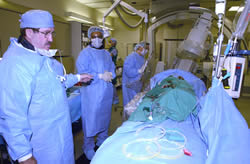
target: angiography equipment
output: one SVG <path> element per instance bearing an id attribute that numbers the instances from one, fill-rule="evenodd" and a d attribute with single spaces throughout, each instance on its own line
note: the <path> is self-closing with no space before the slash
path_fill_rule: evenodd
<path id="1" fill-rule="evenodd" d="M 211 47 L 209 46 L 206 47 L 205 42 L 206 41 L 209 34 L 210 38 L 211 46 L 213 42 L 213 41 L 211 33 L 209 30 L 211 26 L 212 16 L 212 14 L 207 12 L 204 12 L 196 21 L 194 26 L 188 35 L 188 36 L 179 46 L 177 50 L 177 56 L 179 56 L 181 58 L 189 58 L 193 59 L 198 58 L 204 58 L 205 54 L 205 50 L 207 50 Z"/>
<path id="2" fill-rule="evenodd" d="M 203 59 L 207 55 L 206 52 L 211 47 L 213 38 L 210 32 L 211 23 L 214 19 L 216 15 L 211 11 L 204 8 L 196 7 L 190 7 L 189 10 L 183 10 L 167 13 L 153 20 L 152 25 L 148 29 L 148 42 L 150 43 L 149 56 L 156 56 L 157 52 L 156 49 L 157 45 L 156 40 L 156 33 L 158 29 L 168 23 L 177 21 L 180 22 L 187 20 L 192 23 L 193 21 L 194 24 L 190 31 L 190 32 L 186 38 L 180 42 L 179 46 L 175 47 L 177 52 L 176 54 L 171 54 L 171 52 L 164 57 L 165 62 L 168 62 L 167 68 L 180 69 L 191 72 L 194 72 L 198 67 L 195 59 Z M 155 73 L 155 63 L 160 59 L 153 57 L 147 62 L 149 63 L 146 69 L 142 78 L 143 79 L 144 87 L 148 85 L 147 79 L 151 78 Z M 226 28 L 226 31 L 227 36 L 230 32 Z M 206 43 L 209 39 L 209 44 Z M 170 49 L 173 47 L 167 47 Z M 178 41 L 176 44 L 178 45 Z M 179 41 L 178 39 L 175 40 Z M 175 53 L 175 51 L 172 52 Z"/>
<path id="3" fill-rule="evenodd" d="M 213 37 L 211 32 L 210 31 L 211 26 L 212 22 L 212 14 L 208 12 L 204 12 L 196 21 L 193 27 L 185 40 L 181 42 L 177 49 L 177 56 L 173 65 L 173 68 L 180 69 L 191 72 L 195 72 L 196 71 L 198 66 L 196 62 L 193 60 L 198 59 L 203 59 L 207 56 L 206 52 L 211 48 L 211 46 L 213 43 Z M 206 43 L 208 39 L 208 35 L 209 36 L 210 42 L 209 44 Z"/>

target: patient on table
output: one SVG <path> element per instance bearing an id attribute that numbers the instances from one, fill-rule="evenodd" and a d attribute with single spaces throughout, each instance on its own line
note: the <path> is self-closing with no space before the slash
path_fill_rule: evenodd
<path id="1" fill-rule="evenodd" d="M 185 81 L 183 77 L 179 76 L 177 77 L 169 76 L 161 81 L 152 89 L 146 93 L 141 102 L 135 111 L 131 115 L 129 118 L 130 121 L 156 122 L 160 122 L 169 118 L 176 121 L 183 121 L 187 118 L 190 113 L 197 114 L 197 107 L 196 109 L 197 102 L 195 93 L 191 85 Z"/>

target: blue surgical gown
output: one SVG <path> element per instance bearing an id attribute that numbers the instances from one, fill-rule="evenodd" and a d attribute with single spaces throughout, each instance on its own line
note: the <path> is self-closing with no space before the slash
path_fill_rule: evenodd
<path id="1" fill-rule="evenodd" d="M 85 86 L 81 88 L 80 93 L 81 91 L 81 99 L 82 117 L 83 125 L 86 129 L 85 135 L 88 137 L 92 137 L 103 131 L 108 129 L 111 117 L 112 106 L 113 96 L 113 86 L 111 82 L 107 82 L 103 80 L 98 78 L 98 74 L 103 74 L 105 71 L 112 72 L 113 78 L 115 78 L 115 66 L 113 62 L 109 52 L 104 49 L 96 49 L 89 46 L 87 48 L 83 49 L 80 53 L 76 63 L 78 73 L 88 73 L 94 76 L 92 81 L 90 85 Z"/>
<path id="2" fill-rule="evenodd" d="M 49 59 L 51 59 L 50 63 L 51 61 L 51 66 L 53 70 L 53 73 L 54 71 L 59 79 L 59 75 L 60 77 L 64 77 L 64 81 L 63 79 L 62 84 L 65 88 L 69 88 L 71 87 L 76 83 L 78 82 L 77 76 L 72 74 L 65 74 L 64 69 L 64 68 L 63 64 L 56 60 L 57 59 L 51 58 Z"/>
<path id="3" fill-rule="evenodd" d="M 32 153 L 39 164 L 74 164 L 74 155 L 73 140 L 71 126 L 70 114 L 65 90 L 65 86 L 57 77 L 57 73 L 53 70 L 56 68 L 53 64 L 53 60 L 48 57 L 39 55 L 37 52 L 25 48 L 13 38 L 9 47 L 0 63 L 0 134 L 3 135 L 8 145 L 8 151 L 13 160 L 16 160 L 28 154 Z M 78 79 L 74 76 L 69 76 L 74 84 Z"/>
<path id="4" fill-rule="evenodd" d="M 144 56 L 142 56 L 135 52 L 133 52 L 128 56 L 126 58 L 123 67 L 122 85 L 123 97 L 123 106 L 124 106 L 136 95 L 138 91 L 136 90 L 141 90 L 142 85 L 140 81 L 141 75 L 138 71 L 142 66 L 144 63 Z M 132 87 L 128 87 L 128 83 L 130 86 L 130 83 Z M 135 84 L 137 85 L 133 85 L 133 83 Z"/>

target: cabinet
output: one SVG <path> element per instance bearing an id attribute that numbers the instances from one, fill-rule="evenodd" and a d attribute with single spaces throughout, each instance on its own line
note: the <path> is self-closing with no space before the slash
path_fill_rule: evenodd
<path id="1" fill-rule="evenodd" d="M 117 88 L 122 86 L 122 80 L 123 66 L 123 60 L 120 58 L 119 57 L 116 63 L 116 71 L 115 69 L 116 75 L 116 80 L 117 82 L 115 86 L 117 87 Z"/>
<path id="2" fill-rule="evenodd" d="M 82 49 L 86 48 L 89 43 L 88 32 L 88 30 L 89 26 L 82 24 L 81 27 L 81 47 Z"/>
<path id="3" fill-rule="evenodd" d="M 71 53 L 75 60 L 75 62 L 81 50 L 87 46 L 88 42 L 88 38 L 87 33 L 89 26 L 86 25 L 79 22 L 73 21 L 70 22 L 71 36 Z"/>
<path id="4" fill-rule="evenodd" d="M 74 61 L 76 61 L 79 53 L 80 53 L 81 49 L 81 23 L 73 21 L 70 22 L 71 39 L 71 54 L 74 59 Z M 76 69 L 75 70 L 76 72 Z"/>
<path id="5" fill-rule="evenodd" d="M 74 21 L 70 21 L 70 25 L 71 41 L 71 54 L 74 59 L 74 63 L 77 60 L 78 56 L 82 49 L 86 47 L 88 43 L 88 38 L 87 33 L 89 26 L 81 23 L 79 22 Z M 74 71 L 75 69 L 75 73 L 76 72 L 76 68 L 75 67 Z"/>

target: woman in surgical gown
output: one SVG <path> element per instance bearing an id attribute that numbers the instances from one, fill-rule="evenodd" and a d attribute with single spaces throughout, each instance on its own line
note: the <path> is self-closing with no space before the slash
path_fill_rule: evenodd
<path id="1" fill-rule="evenodd" d="M 134 51 L 130 55 L 126 57 L 123 68 L 122 84 L 123 100 L 123 106 L 124 106 L 129 103 L 129 102 L 137 93 L 141 91 L 142 87 L 142 82 L 140 81 L 143 70 L 145 59 L 144 61 L 144 57 L 148 50 L 148 44 L 144 42 L 140 42 L 135 46 Z"/>
<path id="2" fill-rule="evenodd" d="M 89 28 L 88 32 L 88 36 L 91 40 L 91 44 L 86 48 L 81 51 L 77 60 L 76 64 L 78 73 L 89 73 L 94 76 L 93 80 L 90 85 L 84 86 L 81 89 L 81 97 L 82 119 L 82 124 L 84 135 L 84 141 L 83 150 L 87 158 L 90 160 L 92 159 L 95 153 L 94 149 L 95 145 L 94 137 L 97 136 L 97 141 L 96 145 L 100 146 L 108 136 L 108 130 L 110 122 L 111 116 L 112 103 L 113 95 L 113 88 L 112 79 L 115 78 L 115 66 L 110 55 L 110 53 L 103 48 L 103 29 L 94 26 Z"/>

